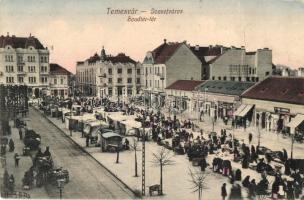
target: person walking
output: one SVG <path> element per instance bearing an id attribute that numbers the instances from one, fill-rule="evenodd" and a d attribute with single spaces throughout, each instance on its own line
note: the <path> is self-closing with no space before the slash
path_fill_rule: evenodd
<path id="1" fill-rule="evenodd" d="M 15 153 L 14 157 L 15 161 L 15 167 L 18 167 L 19 165 L 20 155 L 19 157 L 18 153 Z"/>
<path id="2" fill-rule="evenodd" d="M 12 152 L 14 151 L 15 147 L 14 143 L 12 139 L 10 139 L 9 142 L 9 151 Z"/>
<path id="3" fill-rule="evenodd" d="M 20 127 L 19 132 L 19 137 L 21 141 L 23 138 L 23 137 L 22 133 L 23 135 L 22 130 Z"/>
<path id="4" fill-rule="evenodd" d="M 225 199 L 227 195 L 226 187 L 226 183 L 223 183 L 222 187 L 221 188 L 221 195 L 223 200 L 225 200 Z"/>
<path id="5" fill-rule="evenodd" d="M 249 138 L 249 144 L 251 144 L 253 136 L 252 133 L 249 133 L 248 140 Z"/>

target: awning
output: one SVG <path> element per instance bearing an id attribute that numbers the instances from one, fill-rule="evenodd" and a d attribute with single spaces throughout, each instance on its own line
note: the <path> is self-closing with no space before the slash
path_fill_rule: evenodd
<path id="1" fill-rule="evenodd" d="M 253 107 L 253 105 L 248 105 L 242 104 L 234 114 L 235 116 L 244 117 Z"/>
<path id="2" fill-rule="evenodd" d="M 304 120 L 304 115 L 300 114 L 297 114 L 296 117 L 291 120 L 286 126 L 291 128 L 295 128 L 299 126 Z"/>
<path id="3" fill-rule="evenodd" d="M 233 114 L 234 116 L 238 116 L 241 112 L 246 106 L 245 104 L 241 104 L 241 105 Z"/>

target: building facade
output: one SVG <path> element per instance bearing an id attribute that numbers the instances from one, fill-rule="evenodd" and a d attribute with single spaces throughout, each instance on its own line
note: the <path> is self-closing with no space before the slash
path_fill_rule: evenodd
<path id="1" fill-rule="evenodd" d="M 41 44 L 39 40 L 33 36 L 25 37 L 17 37 L 13 35 L 10 37 L 8 33 L 7 36 L 0 36 L 0 84 L 21 85 L 27 85 L 29 89 L 28 93 L 37 97 L 42 94 L 42 90 L 47 88 L 49 83 L 49 50 Z"/>
<path id="2" fill-rule="evenodd" d="M 242 104 L 250 105 L 254 105 L 254 111 L 253 120 L 257 126 L 268 131 L 285 131 L 289 128 L 289 123 L 294 121 L 300 115 L 304 115 L 304 78 L 294 77 L 270 77 L 257 84 L 251 88 L 242 95 Z M 296 128 L 302 123 L 304 122 L 304 118 L 303 120 L 297 120 L 299 123 L 292 125 L 292 129 L 289 131 L 294 133 Z"/>
<path id="3" fill-rule="evenodd" d="M 63 98 L 67 98 L 73 91 L 71 91 L 70 79 L 72 74 L 72 73 L 68 71 L 63 67 L 59 65 L 54 63 L 50 63 L 50 74 L 49 79 L 50 85 L 49 83 L 50 89 L 49 87 L 50 95 L 53 96 L 59 97 Z"/>
<path id="4" fill-rule="evenodd" d="M 165 90 L 166 94 L 166 100 L 165 104 L 168 109 L 175 112 L 188 114 L 188 116 L 189 116 L 193 115 L 193 117 L 198 116 L 193 114 L 193 110 L 195 114 L 195 108 L 196 102 L 192 100 L 195 99 L 195 95 L 197 95 L 196 88 L 200 86 L 200 85 L 204 83 L 204 81 L 186 80 L 177 80 L 166 88 Z"/>
<path id="5" fill-rule="evenodd" d="M 222 81 L 207 80 L 201 85 L 197 88 L 198 94 L 195 96 L 194 101 L 198 101 L 199 108 L 206 116 L 213 117 L 221 119 L 228 118 L 232 119 L 234 114 L 235 110 L 240 107 L 241 103 L 241 94 L 247 90 L 256 83 L 248 82 Z"/>
<path id="6" fill-rule="evenodd" d="M 146 56 L 143 63 L 143 87 L 148 90 L 159 91 L 164 92 L 165 88 L 174 82 L 178 80 L 201 80 L 201 71 L 200 62 L 198 58 L 194 55 L 185 42 L 179 43 L 174 43 L 168 42 L 164 39 L 164 43 L 152 51 L 147 52 Z"/>
<path id="7" fill-rule="evenodd" d="M 81 62 L 77 62 L 76 73 L 77 81 L 81 90 L 83 94 L 97 96 L 102 98 L 108 96 L 112 98 L 123 98 L 134 95 L 138 94 L 141 88 L 142 79 L 141 78 L 141 65 L 129 57 L 122 53 L 120 53 L 116 56 L 106 55 L 105 51 L 103 48 L 100 55 L 96 54 L 90 58 L 86 60 Z"/>
<path id="8" fill-rule="evenodd" d="M 263 80 L 272 74 L 272 52 L 269 48 L 259 49 L 254 52 L 246 52 L 245 47 L 239 48 L 233 47 L 229 48 L 217 47 L 221 49 L 217 51 L 214 55 L 219 54 L 207 62 L 202 62 L 203 68 L 203 77 L 207 78 L 210 80 L 238 81 L 251 82 L 258 82 Z"/>

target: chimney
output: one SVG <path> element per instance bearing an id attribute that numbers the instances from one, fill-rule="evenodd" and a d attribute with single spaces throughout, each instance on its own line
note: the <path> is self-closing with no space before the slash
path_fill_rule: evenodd
<path id="1" fill-rule="evenodd" d="M 211 45 L 209 45 L 209 50 L 211 50 L 213 46 Z"/>
<path id="2" fill-rule="evenodd" d="M 7 32 L 7 36 L 9 36 L 9 32 Z"/>
<path id="3" fill-rule="evenodd" d="M 165 38 L 164 40 L 164 44 L 166 44 L 167 40 Z"/>
<path id="4" fill-rule="evenodd" d="M 195 45 L 195 50 L 198 51 L 199 49 L 199 45 Z"/>

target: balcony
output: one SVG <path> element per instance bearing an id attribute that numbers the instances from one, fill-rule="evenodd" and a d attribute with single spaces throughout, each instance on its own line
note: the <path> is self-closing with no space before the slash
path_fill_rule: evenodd
<path id="1" fill-rule="evenodd" d="M 25 65 L 25 62 L 23 61 L 17 61 L 17 65 Z"/>
<path id="2" fill-rule="evenodd" d="M 26 75 L 26 72 L 24 71 L 19 71 L 18 70 L 17 75 L 21 76 Z"/>
<path id="3" fill-rule="evenodd" d="M 165 80 L 163 79 L 165 78 L 163 73 L 157 73 L 156 75 L 160 77 L 161 80 Z"/>
<path id="4" fill-rule="evenodd" d="M 103 74 L 98 77 L 105 78 L 107 77 L 106 73 Z"/>

